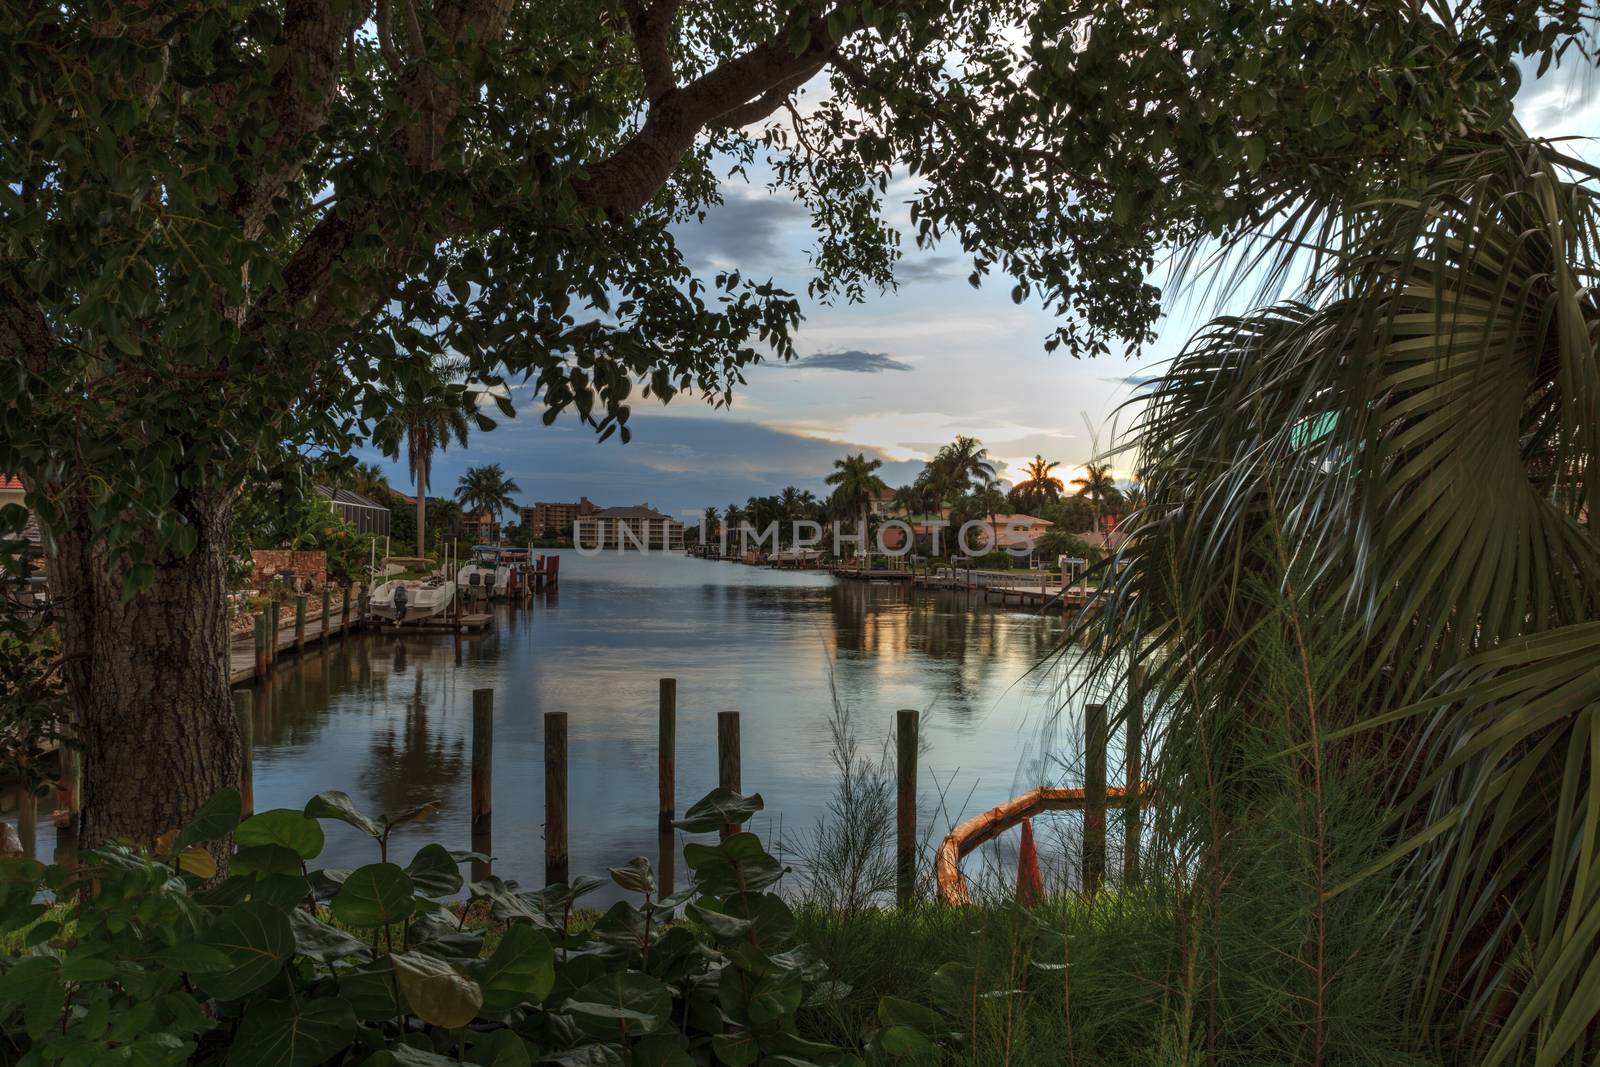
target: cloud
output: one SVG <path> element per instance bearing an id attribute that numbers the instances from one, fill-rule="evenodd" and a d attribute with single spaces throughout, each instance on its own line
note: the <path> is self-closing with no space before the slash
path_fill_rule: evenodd
<path id="1" fill-rule="evenodd" d="M 799 358 L 788 365 L 792 367 L 860 373 L 879 373 L 885 371 L 909 371 L 913 369 L 911 364 L 893 358 L 882 352 L 869 352 L 856 349 L 843 349 L 834 351 L 820 352 Z"/>
<path id="2" fill-rule="evenodd" d="M 702 272 L 734 268 L 747 273 L 772 274 L 793 273 L 807 269 L 802 244 L 808 231 L 809 215 L 805 207 L 792 199 L 757 191 L 748 191 L 724 186 L 724 202 L 709 208 L 703 221 L 689 221 L 673 228 L 675 240 L 690 268 Z"/>
<path id="3" fill-rule="evenodd" d="M 961 274 L 965 266 L 965 262 L 954 255 L 929 255 L 905 259 L 895 265 L 895 276 L 902 281 L 915 281 L 938 280 L 955 277 Z"/>

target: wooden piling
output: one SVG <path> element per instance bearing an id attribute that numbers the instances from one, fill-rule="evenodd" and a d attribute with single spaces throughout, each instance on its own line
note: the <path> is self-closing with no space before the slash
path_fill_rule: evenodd
<path id="1" fill-rule="evenodd" d="M 19 786 L 17 796 L 17 830 L 24 857 L 30 859 L 37 859 L 37 799 L 32 790 L 23 786 Z"/>
<path id="2" fill-rule="evenodd" d="M 54 813 L 57 829 L 69 829 L 76 826 L 81 812 L 81 753 L 64 739 L 58 743 L 58 782 Z"/>
<path id="3" fill-rule="evenodd" d="M 297 655 L 303 653 L 305 640 L 307 597 L 303 594 L 296 594 L 295 606 L 294 642 Z"/>
<path id="4" fill-rule="evenodd" d="M 1142 750 L 1144 714 L 1144 683 L 1142 666 L 1135 663 L 1130 666 L 1128 684 L 1128 703 L 1124 736 L 1125 774 L 1123 883 L 1130 883 L 1138 878 L 1142 833 L 1141 785 L 1142 771 Z"/>
<path id="5" fill-rule="evenodd" d="M 896 879 L 897 901 L 902 908 L 914 902 L 916 888 L 916 854 L 919 729 L 919 711 L 902 708 L 896 715 L 897 762 L 896 767 L 897 789 L 896 818 L 897 831 L 896 852 Z"/>
<path id="6" fill-rule="evenodd" d="M 545 884 L 568 882 L 569 851 L 568 846 L 568 777 L 567 756 L 568 722 L 567 713 L 553 712 L 544 714 L 545 834 Z"/>
<path id="7" fill-rule="evenodd" d="M 493 690 L 488 687 L 473 690 L 473 709 L 471 763 L 471 827 L 474 834 L 488 833 L 492 811 L 492 770 Z"/>
<path id="8" fill-rule="evenodd" d="M 1087 704 L 1085 708 L 1084 818 L 1081 846 L 1081 875 L 1083 893 L 1091 894 L 1097 893 L 1103 883 L 1106 857 L 1106 788 L 1107 724 L 1106 707 L 1102 704 Z"/>
<path id="9" fill-rule="evenodd" d="M 676 689 L 675 678 L 662 678 L 659 682 L 658 773 L 658 825 L 661 832 L 670 834 L 672 822 L 675 816 Z"/>
<path id="10" fill-rule="evenodd" d="M 736 711 L 718 712 L 717 728 L 719 787 L 738 793 L 742 791 L 740 726 L 740 713 Z M 725 839 L 739 832 L 742 827 L 738 824 L 729 823 L 721 826 L 720 837 Z"/>
<path id="11" fill-rule="evenodd" d="M 347 632 L 349 625 L 349 619 L 351 595 L 351 586 L 347 584 L 342 587 L 341 620 L 341 632 Z"/>
<path id="12" fill-rule="evenodd" d="M 246 818 L 254 813 L 253 790 L 253 693 L 245 689 L 232 690 L 232 702 L 239 735 L 241 755 L 241 766 L 239 787 L 242 803 L 242 817 Z"/>
<path id="13" fill-rule="evenodd" d="M 281 603 L 276 598 L 270 601 L 268 610 L 267 661 L 269 669 L 274 666 L 278 652 L 278 641 L 281 619 Z"/>
<path id="14" fill-rule="evenodd" d="M 270 663 L 267 636 L 268 618 L 266 612 L 258 612 L 255 617 L 255 676 L 259 679 L 267 674 Z"/>
<path id="15" fill-rule="evenodd" d="M 331 587 L 325 583 L 322 590 L 321 615 L 321 627 L 320 632 L 322 645 L 326 646 L 331 636 L 332 630 L 331 595 Z"/>

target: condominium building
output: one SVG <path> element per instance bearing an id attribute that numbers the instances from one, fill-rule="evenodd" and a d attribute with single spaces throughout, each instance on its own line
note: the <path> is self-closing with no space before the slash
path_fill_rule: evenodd
<path id="1" fill-rule="evenodd" d="M 653 509 L 647 503 L 635 506 L 597 509 L 590 515 L 577 519 L 573 527 L 574 545 L 581 549 L 620 549 L 625 548 L 682 550 L 684 546 L 684 524 Z"/>
<path id="2" fill-rule="evenodd" d="M 519 509 L 521 525 L 536 538 L 564 534 L 573 529 L 578 520 L 594 514 L 600 509 L 584 495 L 578 503 L 540 502 Z"/>

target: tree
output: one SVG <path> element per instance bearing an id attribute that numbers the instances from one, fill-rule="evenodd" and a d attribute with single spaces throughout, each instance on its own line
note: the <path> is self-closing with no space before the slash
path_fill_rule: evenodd
<path id="1" fill-rule="evenodd" d="M 706 508 L 700 528 L 700 543 L 703 547 L 715 538 L 720 528 L 720 517 L 717 509 L 713 506 Z"/>
<path id="2" fill-rule="evenodd" d="M 377 502 L 385 504 L 390 503 L 389 485 L 386 477 L 375 463 L 357 463 L 349 473 L 338 480 L 339 485 Z"/>
<path id="3" fill-rule="evenodd" d="M 455 498 L 462 507 L 473 513 L 489 512 L 497 517 L 506 511 L 515 509 L 513 494 L 521 492 L 515 481 L 506 476 L 504 469 L 499 463 L 468 468 L 458 481 Z"/>
<path id="4" fill-rule="evenodd" d="M 834 461 L 834 471 L 825 478 L 826 484 L 835 486 L 830 502 L 836 514 L 860 519 L 863 532 L 867 529 L 873 502 L 887 487 L 875 472 L 883 466 L 883 460 L 876 458 L 869 460 L 863 452 Z M 864 543 L 860 551 L 865 557 L 871 555 Z"/>
<path id="5" fill-rule="evenodd" d="M 1333 888 L 1340 792 L 1364 786 L 1385 834 L 1374 851 L 1355 860 L 1389 911 L 1381 963 L 1415 982 L 1407 1003 L 1417 1032 L 1446 1032 L 1461 1063 L 1577 1062 L 1596 1023 L 1593 931 L 1600 926 L 1600 897 L 1587 887 L 1597 797 L 1594 712 L 1600 705 L 1600 545 L 1593 522 L 1600 496 L 1600 385 L 1594 347 L 1600 312 L 1588 289 L 1600 241 L 1596 171 L 1504 120 L 1452 136 L 1411 195 L 1360 205 L 1314 202 L 1239 257 L 1279 273 L 1309 251 L 1320 265 L 1292 296 L 1246 316 L 1218 318 L 1195 336 L 1157 382 L 1136 439 L 1149 501 L 1134 517 L 1091 641 L 1107 653 L 1091 685 L 1113 684 L 1130 654 L 1146 665 L 1149 690 L 1172 694 L 1152 776 L 1174 811 L 1207 811 L 1173 828 L 1193 851 L 1197 888 L 1233 878 L 1220 848 L 1247 820 L 1247 793 L 1278 770 L 1266 766 L 1199 807 L 1187 803 L 1208 773 L 1236 767 L 1259 735 L 1275 738 L 1305 830 L 1304 876 L 1314 936 L 1342 899 Z M 1346 961 L 1322 958 L 1325 938 L 1305 938 L 1307 1057 L 1322 1057 L 1325 979 Z"/>
<path id="6" fill-rule="evenodd" d="M 1061 479 L 1053 475 L 1052 471 L 1061 464 L 1057 461 L 1046 461 L 1041 455 L 1037 455 L 1025 466 L 1024 473 L 1026 477 L 1013 488 L 1011 497 L 1013 504 L 1019 511 L 1030 513 L 1047 504 L 1052 504 L 1059 500 L 1065 488 Z"/>
<path id="7" fill-rule="evenodd" d="M 1093 508 L 1096 524 L 1109 508 L 1121 502 L 1121 495 L 1116 485 L 1111 464 L 1097 464 L 1092 461 L 1083 465 L 1083 474 L 1073 479 L 1070 484 L 1075 488 L 1075 495 L 1088 501 Z"/>
<path id="8" fill-rule="evenodd" d="M 721 405 L 763 353 L 790 359 L 800 308 L 790 292 L 734 271 L 694 278 L 668 225 L 715 206 L 718 170 L 767 158 L 776 188 L 809 206 L 818 227 L 814 292 L 856 299 L 892 281 L 898 236 L 881 215 L 890 180 L 910 170 L 920 181 L 910 209 L 919 242 L 958 237 L 979 283 L 997 268 L 1059 316 L 1047 345 L 1090 355 L 1150 339 L 1160 295 L 1142 276 L 1162 247 L 1204 234 L 1247 232 L 1305 193 L 1366 201 L 1429 162 L 1440 136 L 1501 112 L 1517 53 L 1553 54 L 1579 35 L 1578 14 L 1521 0 L 1428 16 L 1398 2 L 1355 12 L 1315 5 L 1200 3 L 1179 20 L 1113 3 L 1078 11 L 1004 3 L 845 5 L 646 2 L 561 6 L 518 0 L 437 0 L 433 3 L 246 0 L 225 6 L 94 2 L 0 6 L 0 355 L 14 375 L 5 393 L 0 468 L 19 474 L 47 532 L 73 718 L 84 739 L 83 844 L 153 835 L 186 822 L 204 798 L 237 780 L 241 761 L 227 691 L 224 585 L 234 493 L 248 475 L 310 445 L 345 452 L 383 420 L 392 399 L 448 352 L 475 386 L 528 380 L 551 420 L 568 411 L 601 434 L 626 436 L 631 403 L 690 391 Z M 1304 63 L 1303 41 L 1360 52 L 1371 79 L 1342 64 Z M 806 109 L 785 106 L 813 79 L 830 91 Z M 1218 126 L 1247 92 L 1255 118 Z M 1405 122 L 1393 121 L 1397 83 L 1406 83 Z"/>
<path id="9" fill-rule="evenodd" d="M 447 451 L 452 439 L 464 447 L 473 428 L 483 431 L 494 429 L 494 421 L 480 409 L 486 391 L 469 387 L 459 379 L 459 367 L 440 358 L 431 362 L 423 372 L 410 375 L 389 401 L 388 409 L 375 434 L 386 455 L 398 460 L 404 454 L 416 491 L 416 535 L 418 556 L 425 555 L 427 493 L 431 479 L 431 464 L 435 453 Z M 490 394 L 508 418 L 514 413 L 504 395 Z"/>
<path id="10" fill-rule="evenodd" d="M 932 462 L 948 494 L 958 495 L 975 488 L 983 488 L 992 485 L 997 479 L 995 468 L 981 442 L 970 436 L 958 435 L 952 443 L 942 447 Z"/>

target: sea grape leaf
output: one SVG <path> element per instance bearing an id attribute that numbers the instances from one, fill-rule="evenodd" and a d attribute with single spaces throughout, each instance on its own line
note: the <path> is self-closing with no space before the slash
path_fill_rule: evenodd
<path id="1" fill-rule="evenodd" d="M 760 794 L 742 795 L 724 787 L 718 787 L 690 807 L 681 819 L 675 820 L 672 825 L 689 833 L 703 833 L 715 831 L 725 824 L 739 824 L 745 822 L 755 813 L 763 809 L 764 803 Z"/>
<path id="2" fill-rule="evenodd" d="M 545 936 L 526 924 L 515 924 L 508 928 L 493 954 L 487 959 L 475 962 L 468 970 L 482 991 L 482 1015 L 487 1018 L 499 1018 L 525 1002 L 539 1003 L 549 994 L 555 979 L 553 947 Z"/>
<path id="3" fill-rule="evenodd" d="M 671 993 L 666 986 L 640 971 L 612 971 L 590 982 L 574 993 L 562 1006 L 584 1030 L 599 1037 L 614 1037 L 620 1033 L 637 1037 L 658 1030 L 670 1017 L 672 1002 Z"/>
<path id="4" fill-rule="evenodd" d="M 405 873 L 410 877 L 417 891 L 428 897 L 445 897 L 457 892 L 463 887 L 463 879 L 457 862 L 443 846 L 431 842 L 419 850 L 405 869 Z"/>
<path id="5" fill-rule="evenodd" d="M 300 955 L 324 963 L 351 958 L 370 959 L 373 953 L 371 947 L 361 940 L 299 908 L 291 910 L 290 920 L 294 935 L 296 950 Z"/>
<path id="6" fill-rule="evenodd" d="M 350 1044 L 356 1033 L 357 1022 L 350 1004 L 337 996 L 278 1001 L 255 1002 L 247 1007 L 229 1051 L 227 1061 L 229 1067 L 313 1067 L 328 1060 Z"/>
<path id="7" fill-rule="evenodd" d="M 205 943 L 227 955 L 230 965 L 227 970 L 206 974 L 202 984 L 211 995 L 221 1000 L 233 1000 L 243 997 L 271 981 L 294 954 L 295 942 L 290 921 L 283 911 L 264 902 L 252 900 L 233 905 L 218 916 L 207 932 Z"/>
<path id="8" fill-rule="evenodd" d="M 646 857 L 640 856 L 632 859 L 626 865 L 609 868 L 610 877 L 620 887 L 626 890 L 652 895 L 655 891 L 655 878 L 650 862 Z"/>
<path id="9" fill-rule="evenodd" d="M 227 788 L 217 792 L 202 805 L 188 824 L 177 837 L 171 851 L 178 852 L 191 845 L 203 843 L 223 838 L 238 826 L 242 810 L 242 800 L 239 791 L 233 788 Z"/>
<path id="10" fill-rule="evenodd" d="M 306 861 L 316 858 L 324 848 L 325 834 L 319 822 L 302 811 L 280 808 L 257 813 L 240 824 L 235 832 L 235 844 L 241 849 L 252 846 L 275 845 L 289 849 Z"/>
<path id="11" fill-rule="evenodd" d="M 476 982 L 459 972 L 446 961 L 418 952 L 394 953 L 390 958 L 400 987 L 413 1013 L 428 1023 L 450 1029 L 464 1026 L 478 1015 L 483 1005 L 483 994 Z"/>
<path id="12" fill-rule="evenodd" d="M 412 914 L 416 904 L 412 882 L 403 870 L 393 863 L 368 864 L 350 873 L 330 904 L 331 910 L 340 921 L 356 927 L 369 928 L 387 925 L 404 919 Z"/>
<path id="13" fill-rule="evenodd" d="M 351 798 L 344 791 L 333 790 L 319 793 L 308 802 L 304 809 L 304 816 L 313 819 L 333 819 L 344 822 L 375 838 L 383 837 L 384 828 L 368 816 L 356 809 Z"/>

